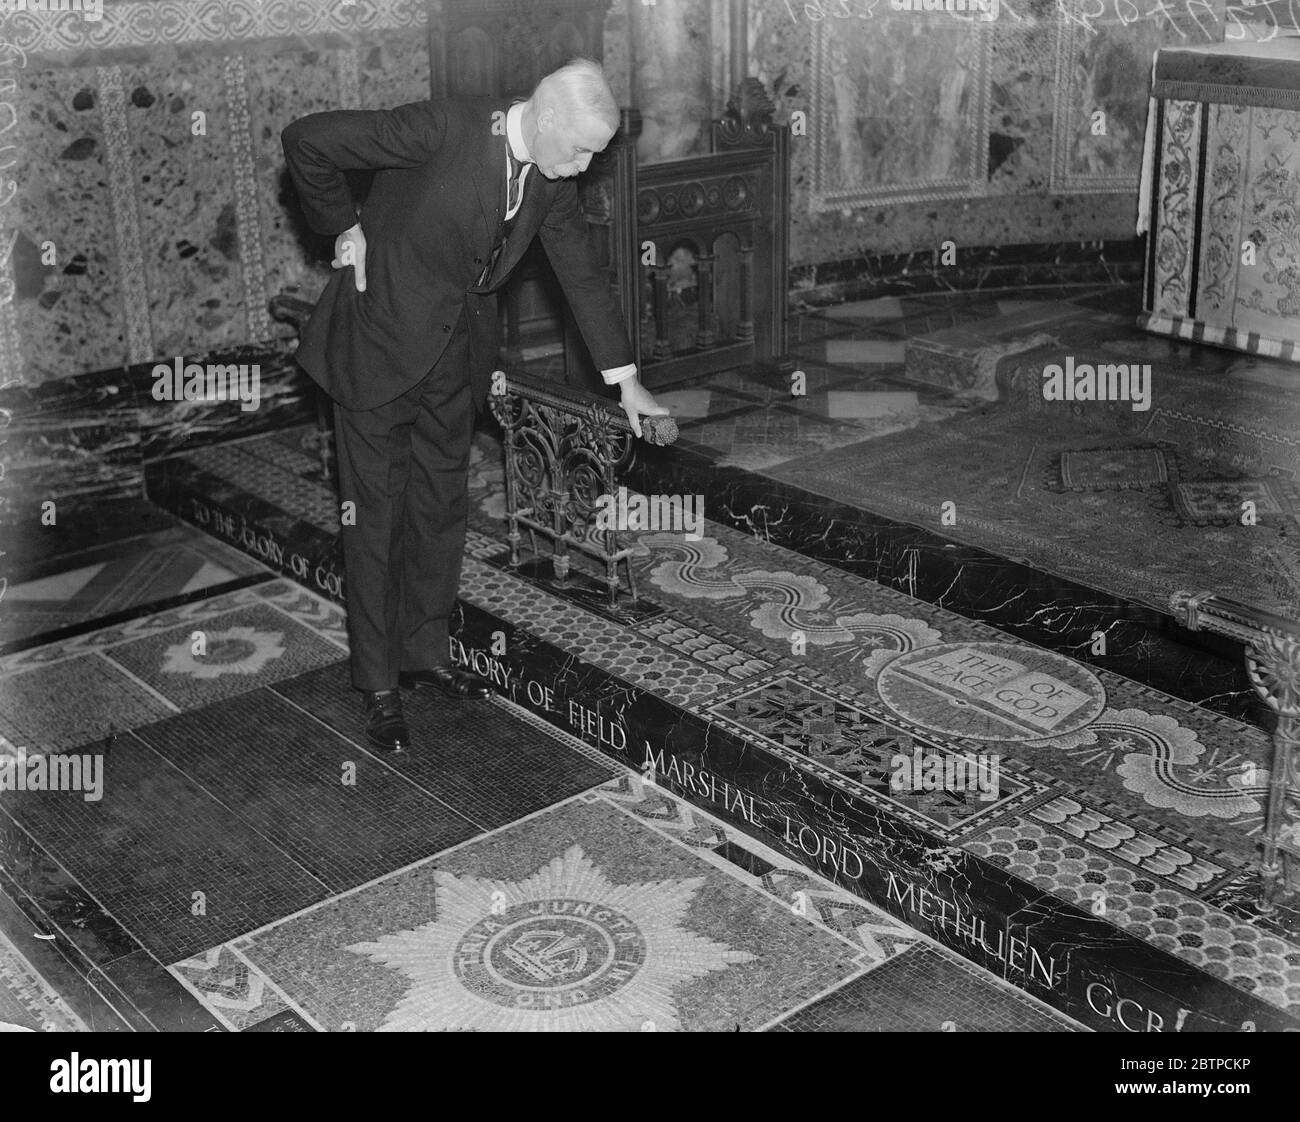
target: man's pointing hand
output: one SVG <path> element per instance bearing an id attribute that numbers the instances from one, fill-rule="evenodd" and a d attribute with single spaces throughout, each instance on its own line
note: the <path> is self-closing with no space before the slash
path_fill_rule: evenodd
<path id="1" fill-rule="evenodd" d="M 359 222 L 351 228 L 338 236 L 335 245 L 335 257 L 330 264 L 335 268 L 343 268 L 354 265 L 356 290 L 363 293 L 366 288 L 365 257 L 366 251 L 366 241 Z"/>
<path id="2" fill-rule="evenodd" d="M 657 404 L 635 375 L 619 383 L 621 392 L 621 404 L 635 434 L 639 438 L 643 435 L 639 416 L 660 416 L 670 414 L 667 408 Z"/>

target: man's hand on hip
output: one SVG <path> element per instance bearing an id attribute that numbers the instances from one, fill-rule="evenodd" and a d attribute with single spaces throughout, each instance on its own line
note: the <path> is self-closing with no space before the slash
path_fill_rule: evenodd
<path id="1" fill-rule="evenodd" d="M 366 288 L 365 257 L 366 251 L 366 241 L 359 222 L 351 228 L 338 236 L 335 245 L 335 257 L 330 264 L 335 268 L 344 268 L 350 265 L 355 269 L 354 277 L 357 291 L 364 292 Z"/>
<path id="2" fill-rule="evenodd" d="M 658 404 L 635 375 L 619 383 L 621 392 L 621 404 L 637 437 L 643 436 L 639 416 L 661 416 L 669 414 L 669 409 Z"/>

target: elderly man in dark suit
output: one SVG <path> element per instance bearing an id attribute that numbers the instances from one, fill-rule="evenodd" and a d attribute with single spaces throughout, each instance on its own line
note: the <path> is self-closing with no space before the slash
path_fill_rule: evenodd
<path id="1" fill-rule="evenodd" d="M 316 231 L 336 237 L 334 273 L 303 332 L 297 361 L 335 400 L 352 681 L 362 693 L 368 740 L 379 749 L 397 752 L 411 743 L 397 687 L 430 688 L 459 699 L 488 697 L 490 687 L 480 676 L 450 665 L 448 619 L 455 603 L 465 538 L 470 440 L 476 408 L 483 408 L 498 353 L 497 293 L 534 236 L 538 234 L 604 382 L 619 385 L 622 405 L 639 436 L 639 416 L 666 414 L 642 386 L 618 308 L 592 257 L 574 179 L 609 142 L 618 126 L 618 110 L 598 64 L 580 59 L 546 76 L 526 102 L 491 99 L 424 101 L 385 111 L 338 111 L 313 114 L 295 121 L 281 134 L 288 167 L 308 220 Z M 355 169 L 376 172 L 359 217 L 344 173 Z"/>

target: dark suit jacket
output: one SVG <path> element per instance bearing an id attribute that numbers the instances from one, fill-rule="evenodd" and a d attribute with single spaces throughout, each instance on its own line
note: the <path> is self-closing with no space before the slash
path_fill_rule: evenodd
<path id="1" fill-rule="evenodd" d="M 373 183 L 359 218 L 366 241 L 366 292 L 357 293 L 353 268 L 335 270 L 303 332 L 296 360 L 343 408 L 373 409 L 403 394 L 428 373 L 444 350 L 464 308 L 470 335 L 471 381 L 476 405 L 484 403 L 498 355 L 499 329 L 496 293 L 536 233 L 540 238 L 597 367 L 607 369 L 635 362 L 618 306 L 593 258 L 574 180 L 548 181 L 535 167 L 529 171 L 520 208 L 488 288 L 476 284 L 501 234 L 506 203 L 504 114 L 510 102 L 497 99 L 422 101 L 383 111 L 335 111 L 312 114 L 293 122 L 281 135 L 289 169 L 309 224 L 320 233 L 334 238 L 359 220 L 344 174 L 347 170 L 375 170 Z"/>

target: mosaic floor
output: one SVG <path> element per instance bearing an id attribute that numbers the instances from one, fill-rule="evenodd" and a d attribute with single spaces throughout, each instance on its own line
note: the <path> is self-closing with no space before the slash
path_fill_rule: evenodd
<path id="1" fill-rule="evenodd" d="M 20 1031 L 37 1032 L 69 1032 L 88 1031 L 85 1023 L 7 937 L 0 931 L 0 1032 Z"/>
<path id="2" fill-rule="evenodd" d="M 346 672 L 343 610 L 303 585 L 338 596 L 332 538 L 335 503 L 306 427 L 182 454 L 151 473 L 154 496 L 178 513 L 201 509 L 210 532 L 245 527 L 244 546 L 298 579 L 266 579 L 0 656 L 0 734 L 7 742 L 100 759 L 103 799 L 0 795 L 0 924 L 44 931 L 127 1028 L 253 1031 L 563 1030 L 716 1031 L 1274 1031 L 1300 1027 L 1300 908 L 1293 897 L 1261 915 L 1256 867 L 1272 748 L 1260 721 L 1039 643 L 874 580 L 815 548 L 783 548 L 767 531 L 785 515 L 721 497 L 699 540 L 668 532 L 630 534 L 640 603 L 610 612 L 581 587 L 507 565 L 500 446 L 476 439 L 470 478 L 471 522 L 452 657 L 492 676 L 499 695 L 482 708 L 408 699 L 417 752 L 380 760 L 365 749 Z M 880 447 L 905 457 L 920 432 L 988 431 L 1008 448 L 1018 430 L 989 425 L 1045 348 L 1127 313 L 1123 290 L 1099 289 L 1044 296 L 887 298 L 795 319 L 804 391 L 733 373 L 664 394 L 682 429 L 681 451 L 764 486 L 788 470 L 830 479 L 834 463 L 854 464 L 853 487 L 879 479 L 866 468 Z M 1123 462 L 1142 486 L 1193 478 L 1168 469 L 1180 453 L 1166 431 L 1158 464 L 1138 448 Z M 1114 480 L 1117 468 L 1079 449 L 1058 450 L 1057 482 Z M 974 454 L 964 503 L 998 526 L 997 494 L 978 484 L 996 456 Z M 1028 534 L 989 568 L 1054 564 Z M 1213 440 L 1239 459 L 1283 431 L 1273 428 Z M 1197 359 L 1252 385 L 1277 374 L 1229 359 Z M 1035 530 L 1048 545 L 1063 538 L 1046 513 Z M 1286 564 L 1268 571 L 1275 592 L 1288 581 Z"/>
<path id="3" fill-rule="evenodd" d="M 0 658 L 0 707 L 7 754 L 56 750 L 100 763 L 96 792 L 9 790 L 0 795 L 0 1030 L 84 1031 L 87 1027 L 169 1031 L 748 1031 L 768 1028 L 945 1031 L 1079 1031 L 1080 1026 L 844 891 L 501 698 L 475 707 L 409 696 L 406 709 L 420 750 L 391 759 L 366 752 L 344 662 L 343 616 L 336 606 L 286 581 L 272 581 Z M 80 971 L 65 995 L 2 934 L 8 930 Z"/>
<path id="4" fill-rule="evenodd" d="M 1294 365 L 1153 336 L 1135 328 L 1136 292 L 1122 288 L 1002 300 L 976 295 L 887 298 L 840 306 L 802 320 L 793 356 L 816 371 L 803 399 L 769 377 L 681 391 L 692 396 L 681 438 L 719 464 L 743 466 L 854 507 L 940 530 L 944 535 L 1164 611 L 1174 590 L 1210 590 L 1295 619 L 1300 613 L 1300 384 Z M 1143 403 L 1044 401 L 1043 368 L 1068 359 L 1077 364 L 1145 364 L 1150 371 L 1149 400 Z"/>
<path id="5" fill-rule="evenodd" d="M 1152 948 L 1191 969 L 1292 1017 L 1300 1010 L 1300 916 L 1287 906 L 1268 919 L 1257 911 L 1255 862 L 1272 747 L 1264 730 L 1030 644 L 1010 642 L 1007 634 L 713 522 L 699 542 L 668 533 L 638 535 L 633 563 L 644 600 L 635 620 L 612 618 L 581 597 L 508 571 L 499 534 L 504 501 L 497 449 L 485 439 L 473 451 L 470 541 L 461 598 L 557 651 L 582 650 L 582 664 L 612 676 L 606 686 L 589 683 L 614 722 L 625 708 L 617 690 L 634 687 L 760 751 L 775 770 L 838 790 L 893 831 L 917 830 L 935 850 L 926 861 L 973 860 L 1030 888 L 1036 906 L 1101 917 L 1139 947 Z M 923 754 L 953 760 L 973 751 L 996 756 L 999 772 L 993 798 L 976 791 L 901 790 L 890 780 L 896 758 Z M 992 705 L 950 682 L 970 659 L 1027 689 L 1051 689 L 1055 705 L 1035 714 Z M 243 452 L 227 448 L 224 480 L 255 493 L 266 460 L 295 454 L 290 433 Z M 338 725 L 345 715 L 330 713 L 335 691 L 327 667 L 293 685 L 300 704 Z M 537 649 L 520 658 L 543 666 L 547 656 Z M 519 680 L 504 691 L 523 703 Z M 554 680 L 582 675 L 570 666 Z"/>
<path id="6" fill-rule="evenodd" d="M 59 549 L 59 544 L 74 545 L 85 543 L 54 540 L 50 556 L 9 568 L 0 623 L 0 652 L 38 645 L 53 638 L 100 626 L 108 619 L 126 619 L 148 613 L 169 603 L 178 603 L 264 577 L 264 569 L 239 552 L 184 524 L 77 549 Z M 84 511 L 63 514 L 65 523 L 80 524 Z"/>

